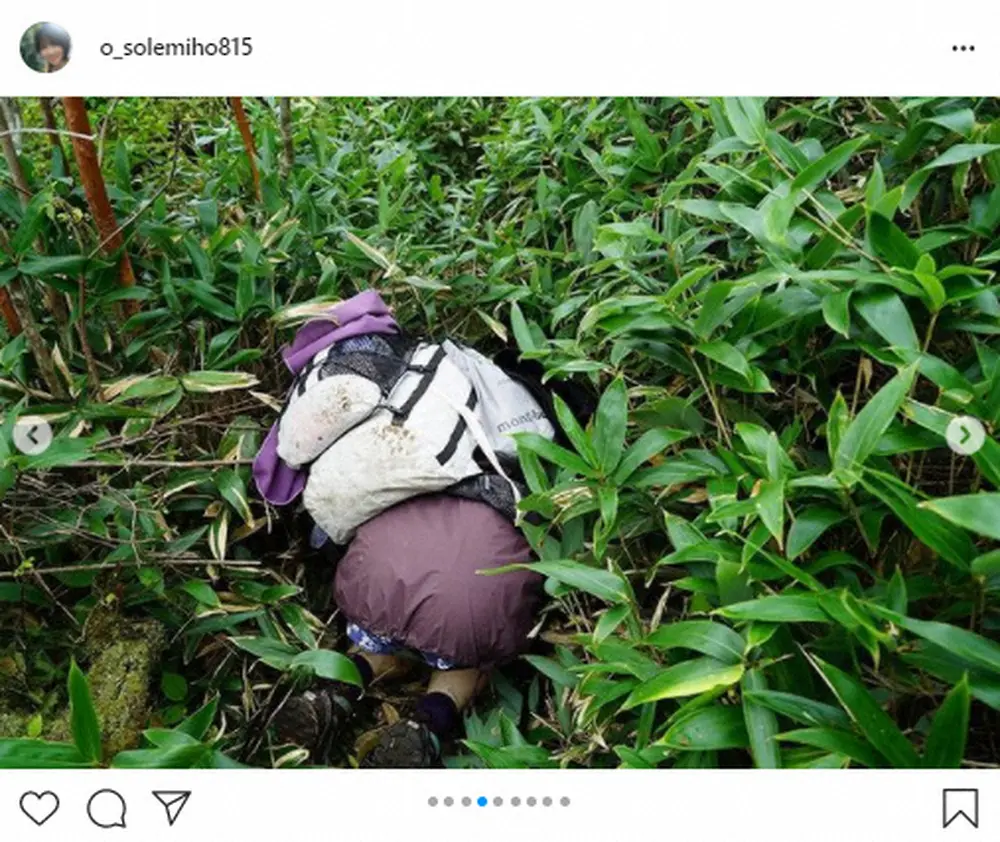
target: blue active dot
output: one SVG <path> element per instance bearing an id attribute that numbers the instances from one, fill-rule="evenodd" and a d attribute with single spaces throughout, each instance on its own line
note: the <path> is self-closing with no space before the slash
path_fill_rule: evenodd
<path id="1" fill-rule="evenodd" d="M 488 802 L 487 798 L 483 796 L 480 796 L 477 800 L 478 805 L 482 807 L 486 806 Z"/>

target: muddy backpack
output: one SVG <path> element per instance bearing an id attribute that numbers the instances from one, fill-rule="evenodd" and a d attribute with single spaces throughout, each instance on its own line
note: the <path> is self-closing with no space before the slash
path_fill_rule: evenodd
<path id="1" fill-rule="evenodd" d="M 372 334 L 348 339 L 320 351 L 297 376 L 278 425 L 278 455 L 292 467 L 308 467 L 309 474 L 303 494 L 304 503 L 319 527 L 337 544 L 348 543 L 359 525 L 399 502 L 418 495 L 453 489 L 462 496 L 481 497 L 496 506 L 503 497 L 517 502 L 519 488 L 508 474 L 517 457 L 512 432 L 532 431 L 551 439 L 555 429 L 531 393 L 483 356 L 456 343 L 417 342 L 398 336 Z"/>

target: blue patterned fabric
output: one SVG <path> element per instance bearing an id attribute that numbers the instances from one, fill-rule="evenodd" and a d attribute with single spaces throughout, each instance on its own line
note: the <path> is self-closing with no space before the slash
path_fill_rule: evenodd
<path id="1" fill-rule="evenodd" d="M 370 632 L 353 623 L 348 623 L 346 630 L 347 636 L 359 649 L 370 654 L 381 655 L 397 654 L 401 651 L 409 648 L 405 644 L 387 637 Z M 430 653 L 418 652 L 421 658 L 434 669 L 443 671 L 455 669 L 456 665 L 446 660 Z"/>

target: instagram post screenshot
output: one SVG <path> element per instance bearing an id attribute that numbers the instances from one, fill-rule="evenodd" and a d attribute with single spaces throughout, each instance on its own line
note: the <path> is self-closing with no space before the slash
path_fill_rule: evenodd
<path id="1" fill-rule="evenodd" d="M 277 835 L 504 840 L 590 834 L 604 838 L 971 840 L 1000 833 L 1000 12 L 990 3 L 690 6 L 634 0 L 613 7 L 546 0 L 482 6 L 439 0 L 366 6 L 78 3 L 57 0 L 0 8 L 0 834 L 5 839 L 274 839 Z"/>

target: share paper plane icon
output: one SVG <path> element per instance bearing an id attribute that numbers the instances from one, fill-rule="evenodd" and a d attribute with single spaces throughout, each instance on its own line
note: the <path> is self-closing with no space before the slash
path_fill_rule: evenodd
<path id="1" fill-rule="evenodd" d="M 166 812 L 169 825 L 173 826 L 191 796 L 191 791 L 153 791 L 153 795 L 162 805 Z"/>

